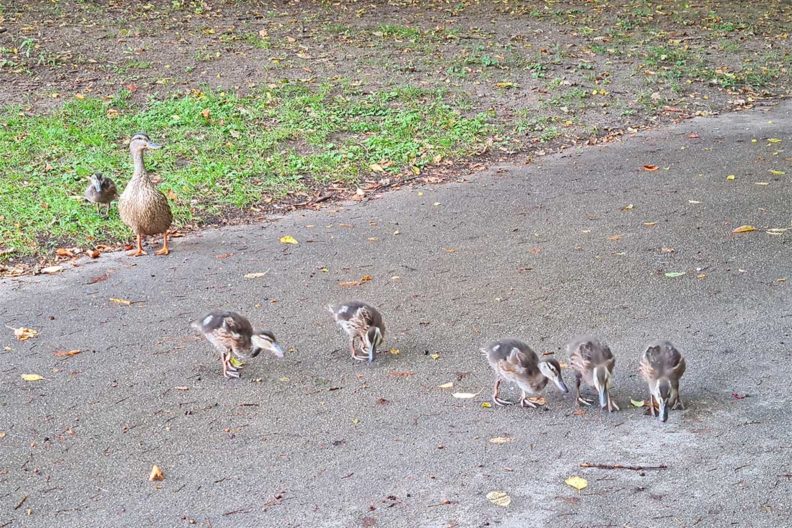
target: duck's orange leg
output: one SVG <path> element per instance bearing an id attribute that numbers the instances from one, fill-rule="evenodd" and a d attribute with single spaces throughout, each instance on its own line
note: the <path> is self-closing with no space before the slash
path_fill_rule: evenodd
<path id="1" fill-rule="evenodd" d="M 166 230 L 163 235 L 163 247 L 159 250 L 154 253 L 157 255 L 168 255 L 169 253 L 168 242 L 168 233 Z"/>
<path id="2" fill-rule="evenodd" d="M 137 249 L 127 253 L 130 256 L 142 256 L 148 254 L 143 250 L 142 245 L 142 235 L 138 233 L 137 238 Z"/>

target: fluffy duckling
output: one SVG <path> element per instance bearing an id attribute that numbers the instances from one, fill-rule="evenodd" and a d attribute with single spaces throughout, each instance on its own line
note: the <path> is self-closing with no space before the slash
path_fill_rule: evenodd
<path id="1" fill-rule="evenodd" d="M 544 359 L 540 361 L 535 353 L 527 344 L 515 339 L 503 339 L 490 344 L 481 350 L 497 376 L 493 391 L 493 401 L 498 405 L 509 405 L 513 403 L 499 397 L 499 389 L 501 381 L 515 383 L 522 391 L 520 406 L 534 408 L 538 406 L 526 398 L 532 396 L 541 393 L 549 380 L 553 381 L 560 391 L 567 393 L 568 389 L 561 376 L 561 367 L 558 361 L 554 359 Z"/>
<path id="2" fill-rule="evenodd" d="M 109 214 L 110 206 L 111 202 L 117 198 L 117 189 L 113 180 L 99 173 L 95 173 L 90 176 L 91 183 L 86 189 L 84 195 L 86 200 L 96 205 L 97 213 L 99 210 L 99 205 L 103 203 L 106 207 L 106 214 Z"/>
<path id="3" fill-rule="evenodd" d="M 378 310 L 372 306 L 358 301 L 352 301 L 336 306 L 328 305 L 328 309 L 333 315 L 334 319 L 350 338 L 350 347 L 352 358 L 361 361 L 372 362 L 378 346 L 383 343 L 385 334 L 385 327 L 382 316 Z M 356 343 L 360 343 L 360 351 L 367 355 L 358 355 Z"/>
<path id="4" fill-rule="evenodd" d="M 129 147 L 134 164 L 134 172 L 132 178 L 126 186 L 120 197 L 118 207 L 120 216 L 123 222 L 133 230 L 137 239 L 137 249 L 128 254 L 132 256 L 139 256 L 147 254 L 142 247 L 142 237 L 163 233 L 163 247 L 155 253 L 159 255 L 165 255 L 169 254 L 168 241 L 168 229 L 172 222 L 172 213 L 166 197 L 153 183 L 145 170 L 143 153 L 147 150 L 158 149 L 162 146 L 152 142 L 146 134 L 137 134 L 131 139 Z"/>
<path id="5" fill-rule="evenodd" d="M 191 326 L 202 333 L 206 338 L 220 352 L 223 374 L 227 378 L 240 378 L 239 368 L 231 363 L 233 359 L 238 363 L 249 357 L 255 357 L 263 350 L 268 350 L 280 359 L 284 356 L 284 352 L 272 332 L 264 330 L 260 331 L 254 331 L 249 321 L 238 313 L 227 311 L 212 311 L 200 319 L 193 322 Z"/>
<path id="6" fill-rule="evenodd" d="M 607 408 L 609 412 L 620 409 L 611 398 L 610 391 L 613 386 L 615 359 L 610 349 L 607 345 L 596 338 L 590 337 L 582 337 L 568 344 L 567 349 L 570 360 L 570 367 L 575 371 L 577 402 L 586 405 L 591 405 L 591 401 L 581 397 L 580 392 L 581 379 L 588 385 L 593 387 L 598 391 L 600 408 Z"/>
<path id="7" fill-rule="evenodd" d="M 659 340 L 649 344 L 643 353 L 640 361 L 639 370 L 641 375 L 648 383 L 650 394 L 650 411 L 652 416 L 656 416 L 654 404 L 656 400 L 659 409 L 657 416 L 663 423 L 667 420 L 669 407 L 673 409 L 685 409 L 679 397 L 679 382 L 686 369 L 686 362 L 679 350 L 669 341 Z"/>

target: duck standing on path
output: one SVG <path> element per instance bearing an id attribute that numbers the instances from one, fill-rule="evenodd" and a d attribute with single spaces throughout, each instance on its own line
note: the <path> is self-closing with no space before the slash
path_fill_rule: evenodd
<path id="1" fill-rule="evenodd" d="M 657 416 L 663 422 L 667 421 L 669 408 L 674 409 L 685 409 L 679 397 L 679 382 L 686 369 L 686 363 L 680 352 L 671 342 L 662 340 L 649 343 L 642 355 L 639 367 L 640 374 L 647 381 L 650 392 L 650 412 L 652 416 L 656 416 L 655 407 L 657 401 L 658 409 Z"/>
<path id="2" fill-rule="evenodd" d="M 350 339 L 350 347 L 352 358 L 361 361 L 372 362 L 377 348 L 384 341 L 385 327 L 382 316 L 376 308 L 365 303 L 357 301 L 352 301 L 336 306 L 328 305 L 328 310 L 332 313 L 335 321 L 346 333 Z M 361 352 L 365 352 L 365 356 L 358 355 L 356 343 L 360 343 Z"/>
<path id="3" fill-rule="evenodd" d="M 570 360 L 570 367 L 575 371 L 577 400 L 578 404 L 591 405 L 592 402 L 581 397 L 580 392 L 580 384 L 582 379 L 587 385 L 594 387 L 598 391 L 600 407 L 607 408 L 609 412 L 620 408 L 612 401 L 610 391 L 613 385 L 613 373 L 615 366 L 615 358 L 607 345 L 596 338 L 590 337 L 584 337 L 576 340 L 567 345 L 567 349 Z"/>
<path id="4" fill-rule="evenodd" d="M 162 148 L 161 146 L 152 142 L 146 134 L 136 134 L 130 141 L 130 150 L 134 164 L 134 172 L 132 177 L 120 197 L 118 207 L 120 216 L 123 222 L 133 230 L 137 238 L 137 249 L 128 254 L 132 256 L 139 256 L 147 254 L 142 247 L 142 237 L 163 233 L 163 247 L 155 253 L 159 255 L 165 255 L 169 254 L 168 241 L 168 229 L 172 222 L 172 213 L 166 197 L 153 183 L 145 170 L 143 154 L 145 150 Z"/>
<path id="5" fill-rule="evenodd" d="M 273 353 L 277 358 L 283 358 L 284 352 L 273 333 L 265 330 L 255 332 L 250 322 L 244 317 L 237 313 L 228 311 L 213 311 L 190 324 L 193 328 L 201 332 L 206 338 L 220 352 L 223 374 L 227 378 L 240 378 L 239 368 L 241 361 L 249 357 L 257 357 L 262 350 L 267 350 Z M 237 361 L 236 367 L 232 361 Z"/>
<path id="6" fill-rule="evenodd" d="M 117 189 L 113 180 L 99 173 L 95 173 L 90 176 L 91 183 L 86 189 L 84 195 L 86 200 L 96 205 L 97 213 L 99 210 L 99 205 L 103 203 L 106 207 L 106 214 L 109 214 L 110 206 L 111 202 L 117 198 Z"/>
<path id="7" fill-rule="evenodd" d="M 499 389 L 501 381 L 515 383 L 522 391 L 520 406 L 534 408 L 538 406 L 529 400 L 528 396 L 537 395 L 543 391 L 548 381 L 552 380 L 560 391 L 567 393 L 568 389 L 561 376 L 561 365 L 556 359 L 544 359 L 540 361 L 534 351 L 525 343 L 515 339 L 503 339 L 490 344 L 481 350 L 497 376 L 493 392 L 493 401 L 498 405 L 511 405 L 512 402 L 499 398 Z"/>

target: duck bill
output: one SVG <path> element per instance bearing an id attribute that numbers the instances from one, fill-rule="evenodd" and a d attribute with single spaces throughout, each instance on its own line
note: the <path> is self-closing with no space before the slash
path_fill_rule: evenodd
<path id="1" fill-rule="evenodd" d="M 603 408 L 603 409 L 607 407 L 608 403 L 608 396 L 607 389 L 603 388 L 600 388 L 598 392 L 599 394 L 599 399 L 600 407 Z"/>
<path id="2" fill-rule="evenodd" d="M 283 358 L 284 356 L 284 351 L 282 347 L 276 342 L 272 343 L 271 352 L 278 358 Z"/>
<path id="3" fill-rule="evenodd" d="M 369 363 L 373 362 L 374 356 L 376 352 L 376 345 L 372 344 L 371 344 L 368 349 L 368 361 Z"/>
<path id="4" fill-rule="evenodd" d="M 562 393 L 568 393 L 569 391 L 568 387 L 562 379 L 554 379 L 554 382 L 558 388 Z"/>
<path id="5" fill-rule="evenodd" d="M 664 400 L 660 400 L 659 403 L 659 408 L 658 419 L 663 422 L 666 422 L 668 418 L 668 406 L 666 401 Z"/>
<path id="6" fill-rule="evenodd" d="M 150 149 L 154 150 L 162 148 L 162 146 L 161 144 L 157 144 L 152 142 L 148 142 L 146 145 L 147 148 Z"/>
<path id="7" fill-rule="evenodd" d="M 101 193 L 101 183 L 98 179 L 94 178 L 92 181 L 93 186 L 97 193 Z"/>

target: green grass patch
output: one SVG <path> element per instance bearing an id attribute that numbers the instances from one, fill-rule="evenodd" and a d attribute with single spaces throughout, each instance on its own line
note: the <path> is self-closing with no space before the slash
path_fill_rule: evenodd
<path id="1" fill-rule="evenodd" d="M 177 224 L 206 222 L 233 209 L 246 210 L 268 197 L 281 198 L 287 193 L 333 182 L 353 183 L 371 174 L 370 165 L 377 163 L 393 173 L 427 166 L 438 154 L 447 158 L 469 154 L 492 131 L 485 114 L 464 116 L 442 91 L 405 87 L 364 95 L 349 87 L 313 86 L 286 84 L 244 97 L 222 92 L 197 92 L 149 102 L 143 107 L 132 105 L 124 91 L 111 100 L 92 98 L 73 100 L 52 114 L 30 116 L 13 107 L 0 110 L 0 150 L 3 154 L 0 177 L 0 245 L 14 250 L 16 256 L 41 254 L 68 243 L 81 246 L 125 240 L 131 236 L 113 209 L 109 218 L 103 218 L 81 199 L 89 174 L 99 171 L 112 176 L 121 190 L 131 174 L 131 162 L 126 145 L 130 135 L 143 130 L 166 147 L 147 156 L 148 171 L 162 176 L 161 189 L 171 196 Z"/>

